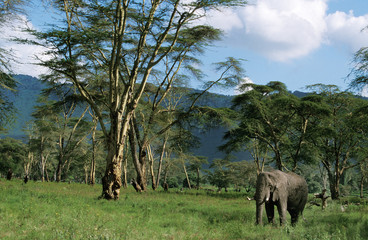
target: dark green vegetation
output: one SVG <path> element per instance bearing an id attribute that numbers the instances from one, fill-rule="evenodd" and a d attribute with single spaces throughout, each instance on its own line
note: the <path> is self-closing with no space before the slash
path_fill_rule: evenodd
<path id="1" fill-rule="evenodd" d="M 255 186 L 256 173 L 269 165 L 276 168 L 278 163 L 297 172 L 306 178 L 310 193 L 321 192 L 325 187 L 329 190 L 328 194 L 333 196 L 362 195 L 367 188 L 366 154 L 364 148 L 366 141 L 366 100 L 360 99 L 346 92 L 341 92 L 333 86 L 314 86 L 318 91 L 297 97 L 286 90 L 281 83 L 274 83 L 267 86 L 253 86 L 254 90 L 235 97 L 234 107 L 230 109 L 231 97 L 214 94 L 205 94 L 198 103 L 201 108 L 201 118 L 196 115 L 191 116 L 195 124 L 187 123 L 171 132 L 163 139 L 153 141 L 150 147 L 150 166 L 147 170 L 148 185 L 154 186 L 153 182 L 161 184 L 166 181 L 170 187 L 191 187 L 208 183 L 220 188 L 250 189 Z M 64 105 L 75 109 L 75 115 L 64 119 L 65 112 L 60 110 L 61 103 L 55 100 L 65 91 L 54 92 L 50 95 L 47 90 L 47 85 L 34 78 L 23 76 L 17 76 L 18 84 L 17 98 L 12 98 L 19 114 L 16 127 L 9 132 L 9 136 L 22 136 L 23 142 L 10 139 L 0 139 L 0 175 L 6 176 L 8 169 L 12 169 L 15 177 L 23 178 L 26 174 L 33 180 L 99 183 L 104 173 L 106 151 L 98 127 L 93 138 L 93 117 L 89 114 L 83 115 L 84 105 Z M 124 161 L 122 178 L 125 189 L 136 175 L 131 153 L 128 152 Z M 230 155 L 220 152 L 217 148 L 220 144 Z M 67 91 L 69 88 L 56 85 L 54 89 Z M 225 141 L 222 139 L 225 129 L 230 129 Z M 138 112 L 140 116 L 144 116 L 146 110 Z M 273 126 L 267 123 L 267 119 L 272 119 Z M 28 126 L 21 131 L 20 124 Z M 183 148 L 188 145 L 192 151 Z M 162 180 L 157 181 L 159 173 Z M 334 94 L 327 94 L 330 89 Z M 237 158 L 231 157 L 236 152 Z M 162 148 L 164 142 L 167 149 Z M 273 131 L 278 134 L 273 136 Z M 37 96 L 41 96 L 37 102 Z M 22 135 L 13 134 L 17 132 Z"/>
<path id="2" fill-rule="evenodd" d="M 180 191 L 172 189 L 167 193 L 161 189 L 138 194 L 131 188 L 122 192 L 120 201 L 108 201 L 96 199 L 100 192 L 100 186 L 93 187 L 83 184 L 52 183 L 30 182 L 25 185 L 20 180 L 10 181 L 0 179 L 0 239 L 7 239 L 368 239 L 368 201 L 357 198 L 343 198 L 339 201 L 330 201 L 327 209 L 323 211 L 318 207 L 307 204 L 304 214 L 306 221 L 301 220 L 294 228 L 289 225 L 282 227 L 269 225 L 263 226 L 255 226 L 255 202 L 246 200 L 246 194 L 233 192 L 223 193 L 207 193 L 203 190 Z M 289 215 L 287 219 L 290 222 Z"/>

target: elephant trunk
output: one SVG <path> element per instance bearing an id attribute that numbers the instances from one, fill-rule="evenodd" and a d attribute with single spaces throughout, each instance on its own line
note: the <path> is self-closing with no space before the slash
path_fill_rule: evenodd
<path id="1" fill-rule="evenodd" d="M 259 204 L 257 200 L 256 213 L 256 224 L 258 224 L 262 225 L 262 221 L 263 209 L 263 204 L 261 201 Z"/>
<path id="2" fill-rule="evenodd" d="M 256 192 L 256 224 L 258 224 L 262 225 L 262 218 L 263 214 L 264 204 L 270 201 L 270 195 L 271 195 L 270 191 L 266 191 L 267 189 L 267 188 L 263 188 L 263 190 L 257 191 Z"/>

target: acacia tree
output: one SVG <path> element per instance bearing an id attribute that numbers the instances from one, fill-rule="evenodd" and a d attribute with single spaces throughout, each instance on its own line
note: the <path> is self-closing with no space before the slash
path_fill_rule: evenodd
<path id="1" fill-rule="evenodd" d="M 45 104 L 35 112 L 35 116 L 48 115 L 47 117 L 49 120 L 48 124 L 52 125 L 56 143 L 55 147 L 57 151 L 56 180 L 59 183 L 62 179 L 62 175 L 66 173 L 65 169 L 66 166 L 70 165 L 71 157 L 88 135 L 90 131 L 90 124 L 85 120 L 85 115 L 90 106 L 81 103 L 79 96 L 74 93 L 73 89 L 69 86 L 58 83 L 49 83 L 49 87 L 43 90 L 41 94 L 45 101 L 41 102 Z M 57 99 L 52 101 L 46 99 Z"/>
<path id="2" fill-rule="evenodd" d="M 47 170 L 47 163 L 50 155 L 55 147 L 54 141 L 56 141 L 55 136 L 56 129 L 55 128 L 55 114 L 50 110 L 49 105 L 53 103 L 53 102 L 44 97 L 40 96 L 37 101 L 42 105 L 35 106 L 35 110 L 32 114 L 35 120 L 32 122 L 34 123 L 28 133 L 29 135 L 29 140 L 31 145 L 37 154 L 39 158 L 39 164 L 40 176 L 42 181 L 49 181 L 49 178 Z"/>
<path id="3" fill-rule="evenodd" d="M 89 111 L 89 114 L 92 119 L 92 125 L 90 141 L 92 146 L 91 147 L 91 151 L 89 170 L 89 177 L 88 184 L 92 185 L 93 186 L 95 184 L 96 180 L 96 170 L 98 162 L 97 161 L 101 156 L 103 152 L 103 139 L 101 135 L 101 130 L 100 132 L 97 128 L 98 124 L 98 119 L 94 113 L 92 112 L 94 111 Z"/>
<path id="4" fill-rule="evenodd" d="M 355 112 L 367 104 L 365 100 L 355 97 L 351 93 L 340 91 L 335 85 L 328 85 L 318 84 L 313 86 L 315 93 L 323 97 L 323 101 L 328 105 L 331 114 L 321 117 L 319 123 L 314 126 L 310 140 L 317 148 L 322 163 L 328 174 L 331 194 L 331 199 L 338 199 L 340 194 L 340 182 L 343 175 L 346 170 L 356 167 L 359 163 L 356 158 L 358 150 L 366 140 L 366 130 L 362 127 L 368 119 L 356 116 Z"/>
<path id="5" fill-rule="evenodd" d="M 210 167 L 213 171 L 207 170 L 207 178 L 209 182 L 210 183 L 218 187 L 218 191 L 221 191 L 222 188 L 225 188 L 226 191 L 231 182 L 231 178 L 232 174 L 230 168 L 231 163 L 229 159 L 214 159 L 211 164 Z"/>
<path id="6" fill-rule="evenodd" d="M 272 151 L 274 160 L 277 168 L 281 171 L 285 166 L 285 162 L 283 159 L 283 153 L 282 149 L 283 145 L 287 140 L 287 133 L 292 126 L 290 124 L 296 116 L 296 106 L 298 103 L 298 99 L 287 91 L 286 86 L 280 82 L 271 82 L 265 86 L 253 84 L 245 84 L 242 88 L 247 90 L 243 94 L 236 96 L 233 101 L 233 107 L 239 114 L 239 125 L 226 133 L 225 137 L 228 141 L 223 147 L 223 149 L 236 149 L 252 141 L 254 141 L 259 146 L 265 146 Z M 265 147 L 259 149 L 266 151 Z"/>
<path id="7" fill-rule="evenodd" d="M 193 156 L 191 159 L 189 167 L 190 170 L 195 171 L 197 177 L 196 180 L 196 188 L 199 189 L 200 187 L 200 180 L 201 180 L 200 176 L 200 172 L 203 167 L 204 164 L 208 164 L 208 162 L 207 157 L 201 156 Z"/>
<path id="8" fill-rule="evenodd" d="M 52 69 L 52 78 L 62 78 L 73 83 L 91 107 L 98 117 L 101 128 L 104 134 L 107 147 L 106 170 L 102 181 L 103 185 L 102 197 L 108 199 L 118 199 L 121 186 L 121 166 L 127 133 L 133 116 L 148 82 L 152 79 L 154 69 L 158 69 L 166 57 L 171 66 L 162 79 L 162 86 L 170 86 L 167 76 L 174 74 L 178 67 L 186 64 L 189 66 L 191 58 L 188 54 L 218 37 L 219 31 L 209 26 L 197 25 L 198 19 L 205 16 L 207 11 L 222 7 L 240 5 L 243 1 L 236 0 L 198 1 L 141 1 L 119 0 L 110 1 L 74 0 L 58 0 L 54 2 L 57 9 L 63 12 L 65 25 L 59 28 L 55 28 L 45 33 L 35 33 L 38 37 L 46 42 L 54 57 L 42 64 Z M 104 122 L 102 116 L 105 110 L 109 115 L 109 122 Z M 143 150 L 138 157 L 143 158 Z M 103 100 L 103 105 L 97 103 Z M 94 86 L 99 86 L 98 91 Z M 97 99 L 96 95 L 102 96 Z"/>

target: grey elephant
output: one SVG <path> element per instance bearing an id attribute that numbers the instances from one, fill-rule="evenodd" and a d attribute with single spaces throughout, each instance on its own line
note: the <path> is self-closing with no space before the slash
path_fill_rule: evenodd
<path id="1" fill-rule="evenodd" d="M 286 224 L 286 210 L 291 214 L 291 224 L 294 226 L 298 220 L 299 214 L 302 214 L 307 201 L 308 193 L 308 187 L 304 178 L 294 173 L 287 173 L 277 170 L 269 172 L 264 172 L 260 173 L 257 179 L 256 194 L 255 193 L 256 207 L 256 224 L 262 224 L 263 205 L 265 205 L 268 221 L 270 223 L 274 223 L 274 207 L 276 204 L 278 211 L 281 225 Z"/>

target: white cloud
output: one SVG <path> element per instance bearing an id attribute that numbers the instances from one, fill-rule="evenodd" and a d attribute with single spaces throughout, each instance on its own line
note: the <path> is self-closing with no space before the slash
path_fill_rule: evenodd
<path id="1" fill-rule="evenodd" d="M 328 39 L 331 44 L 343 45 L 348 47 L 350 51 L 355 51 L 359 50 L 362 46 L 367 46 L 368 42 L 368 30 L 362 30 L 368 26 L 368 14 L 363 16 L 354 16 L 353 10 L 348 13 L 338 11 L 332 14 L 331 14 L 326 17 L 326 21 L 328 29 L 328 34 L 327 32 Z"/>
<path id="2" fill-rule="evenodd" d="M 327 15 L 328 5 L 328 0 L 256 0 L 254 4 L 250 4 L 243 8 L 234 10 L 226 15 L 222 14 L 212 14 L 209 22 L 219 23 L 214 25 L 224 30 L 228 37 L 227 41 L 240 47 L 244 47 L 253 50 L 274 61 L 286 61 L 306 56 L 324 44 L 330 44 L 334 46 L 345 46 L 351 51 L 355 51 L 361 47 L 367 45 L 368 39 L 368 30 L 362 32 L 361 30 L 368 25 L 368 15 L 362 16 L 355 16 L 351 10 L 349 13 L 337 12 Z"/>
<path id="3" fill-rule="evenodd" d="M 226 8 L 227 9 L 223 9 L 219 12 L 210 11 L 207 16 L 206 20 L 206 24 L 208 24 L 227 32 L 231 31 L 234 28 L 242 28 L 243 26 L 242 20 L 238 14 L 232 9 Z"/>
<path id="4" fill-rule="evenodd" d="M 22 16 L 18 16 L 17 18 L 10 19 L 7 23 L 2 26 L 1 25 L 0 42 L 1 47 L 11 53 L 12 56 L 10 60 L 11 70 L 16 74 L 23 74 L 30 75 L 36 77 L 47 72 L 46 68 L 34 64 L 38 62 L 34 56 L 42 57 L 46 49 L 42 47 L 38 46 L 31 45 L 25 44 L 20 44 L 10 40 L 16 38 L 20 38 L 25 39 L 34 40 L 34 36 L 30 35 L 31 34 L 22 31 L 27 25 L 30 29 L 34 29 L 32 24 L 27 21 L 26 17 Z"/>
<path id="5" fill-rule="evenodd" d="M 239 83 L 234 91 L 234 94 L 237 95 L 241 94 L 248 91 L 252 90 L 252 87 L 247 87 L 244 89 L 241 87 L 245 84 L 251 84 L 255 83 L 248 77 L 244 77 L 246 78 L 243 78 L 241 82 Z"/>
<path id="6" fill-rule="evenodd" d="M 274 61 L 288 61 L 306 56 L 325 44 L 338 47 L 346 47 L 351 53 L 368 44 L 368 29 L 361 31 L 368 23 L 368 14 L 363 16 L 355 16 L 353 11 L 346 13 L 338 11 L 334 13 L 327 14 L 329 0 L 254 0 L 254 3 L 241 8 L 231 9 L 227 8 L 220 12 L 209 12 L 206 22 L 223 30 L 226 36 L 226 44 L 250 49 Z M 45 72 L 44 68 L 31 64 L 36 62 L 34 56 L 39 55 L 45 50 L 40 47 L 25 45 L 21 45 L 4 40 L 13 36 L 32 38 L 21 30 L 26 20 L 23 16 L 20 20 L 13 21 L 10 28 L 8 23 L 0 30 L 0 44 L 2 48 L 12 49 L 14 55 L 20 63 L 12 63 L 15 73 L 27 74 L 35 76 Z"/>
<path id="7" fill-rule="evenodd" d="M 360 95 L 364 97 L 368 97 L 368 86 L 367 86 L 363 87 L 363 88 L 360 93 Z"/>

